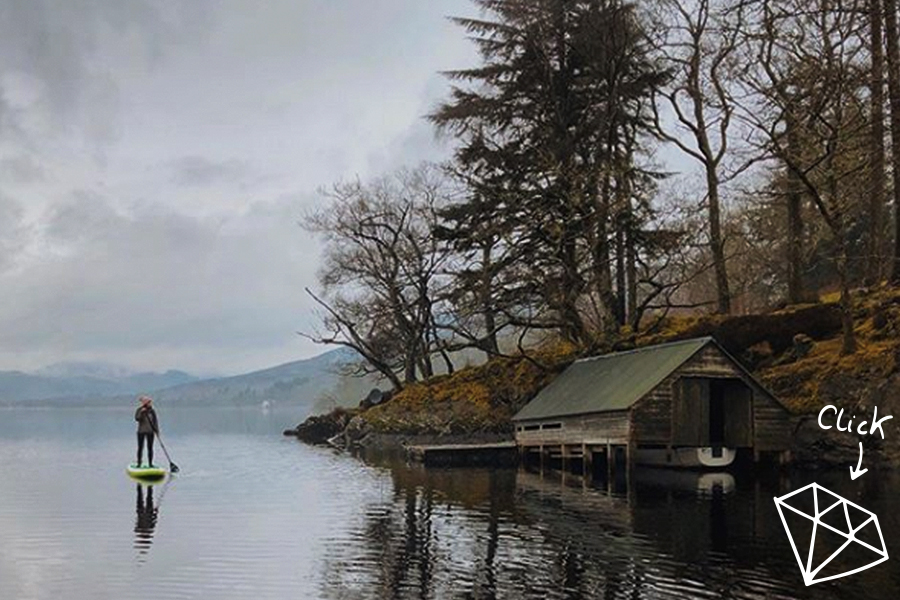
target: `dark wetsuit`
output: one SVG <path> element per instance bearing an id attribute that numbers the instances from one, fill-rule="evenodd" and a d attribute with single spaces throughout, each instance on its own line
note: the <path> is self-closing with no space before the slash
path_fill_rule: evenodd
<path id="1" fill-rule="evenodd" d="M 153 450 L 155 433 L 158 432 L 158 423 L 156 414 L 153 408 L 141 406 L 137 410 L 135 414 L 135 419 L 138 423 L 137 440 L 138 440 L 137 461 L 138 466 L 142 464 L 143 450 L 144 442 L 147 446 L 149 463 L 153 465 Z"/>

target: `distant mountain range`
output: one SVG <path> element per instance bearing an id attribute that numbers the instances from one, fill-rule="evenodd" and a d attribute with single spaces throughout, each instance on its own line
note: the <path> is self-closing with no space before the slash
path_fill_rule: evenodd
<path id="1" fill-rule="evenodd" d="M 346 368 L 359 360 L 354 352 L 345 348 L 337 348 L 314 357 L 240 375 L 226 377 L 202 378 L 177 370 L 170 370 L 163 373 L 136 373 L 117 365 L 104 363 L 70 362 L 54 364 L 31 373 L 16 371 L 0 371 L 0 406 L 59 407 L 102 406 L 134 406 L 137 394 L 149 394 L 163 406 L 232 406 L 289 407 L 299 418 L 317 412 L 325 412 L 339 406 L 348 407 L 356 406 L 375 386 L 385 390 L 389 384 L 375 376 L 360 377 L 346 374 Z M 475 350 L 465 350 L 453 354 L 457 367 L 480 363 L 484 359 Z M 439 361 L 436 366 L 440 373 L 442 365 Z"/>
<path id="2" fill-rule="evenodd" d="M 343 374 L 342 369 L 358 359 L 354 353 L 345 349 L 336 349 L 305 360 L 296 361 L 241 375 L 195 381 L 156 391 L 154 397 L 165 403 L 182 403 L 196 405 L 274 405 L 306 406 L 309 411 L 326 408 L 330 405 L 350 406 L 358 404 L 378 382 L 375 378 L 361 378 Z"/>
<path id="3" fill-rule="evenodd" d="M 198 378 L 181 371 L 171 370 L 164 373 L 131 373 L 122 369 L 116 374 L 96 368 L 88 368 L 80 369 L 73 363 L 65 365 L 56 365 L 42 369 L 34 373 L 26 373 L 19 371 L 0 371 L 0 402 L 15 402 L 41 400 L 56 398 L 85 398 L 131 394 L 169 387 L 194 381 Z"/>
<path id="4" fill-rule="evenodd" d="M 57 378 L 72 377 L 86 377 L 109 380 L 123 379 L 140 374 L 124 366 L 103 362 L 70 361 L 55 363 L 41 368 L 34 372 L 35 375 Z"/>
<path id="5" fill-rule="evenodd" d="M 147 393 L 162 403 L 170 405 L 218 405 L 222 406 L 283 405 L 304 408 L 306 412 L 356 404 L 379 382 L 374 378 L 359 378 L 342 374 L 342 367 L 355 361 L 355 354 L 345 349 L 336 349 L 314 357 L 236 376 L 202 379 L 181 371 L 171 370 L 164 373 L 134 373 L 115 365 L 99 363 L 58 363 L 31 373 L 16 371 L 0 371 L 0 405 L 57 406 L 118 405 L 134 402 L 136 394 Z"/>

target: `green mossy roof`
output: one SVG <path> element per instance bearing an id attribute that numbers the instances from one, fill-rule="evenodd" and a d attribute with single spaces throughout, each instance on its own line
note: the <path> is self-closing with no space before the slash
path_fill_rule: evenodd
<path id="1" fill-rule="evenodd" d="M 711 337 L 703 337 L 641 348 L 578 360 L 569 367 L 545 388 L 514 417 L 514 421 L 541 419 L 582 414 L 627 410 L 636 402 L 658 385 L 669 375 L 709 343 L 715 343 Z"/>

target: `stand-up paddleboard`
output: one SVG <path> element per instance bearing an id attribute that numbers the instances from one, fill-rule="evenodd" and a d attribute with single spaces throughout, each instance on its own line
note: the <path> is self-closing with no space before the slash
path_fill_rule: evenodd
<path id="1" fill-rule="evenodd" d="M 166 476 L 167 472 L 163 467 L 156 466 L 138 465 L 132 462 L 126 469 L 128 475 L 136 479 L 147 480 L 158 480 L 162 479 Z"/>

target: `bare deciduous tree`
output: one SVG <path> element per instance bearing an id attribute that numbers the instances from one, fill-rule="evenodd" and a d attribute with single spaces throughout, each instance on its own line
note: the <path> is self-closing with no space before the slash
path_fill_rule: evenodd
<path id="1" fill-rule="evenodd" d="M 891 140 L 891 156 L 893 183 L 894 211 L 894 246 L 890 279 L 895 284 L 900 283 L 900 44 L 898 28 L 897 5 L 896 0 L 883 0 L 885 31 L 887 50 L 888 88 L 889 97 Z"/>
<path id="2" fill-rule="evenodd" d="M 731 295 L 726 265 L 725 244 L 722 228 L 721 186 L 733 173 L 723 173 L 723 161 L 727 156 L 733 121 L 734 106 L 728 87 L 728 63 L 735 53 L 739 37 L 736 29 L 725 22 L 725 12 L 716 8 L 710 0 L 664 0 L 663 5 L 668 34 L 660 46 L 666 62 L 673 66 L 674 75 L 669 86 L 660 92 L 675 115 L 675 130 L 670 131 L 661 120 L 659 106 L 656 111 L 658 125 L 661 136 L 678 147 L 681 151 L 699 162 L 703 169 L 708 214 L 707 227 L 715 277 L 717 306 L 718 313 L 731 312 Z M 683 139 L 684 131 L 690 141 Z"/>
<path id="3" fill-rule="evenodd" d="M 869 199 L 869 212 L 867 276 L 869 283 L 876 283 L 882 276 L 884 248 L 884 226 L 886 191 L 886 165 L 884 119 L 884 43 L 883 28 L 884 14 L 881 0 L 868 0 L 870 71 L 869 83 L 870 91 L 870 119 L 871 123 L 870 162 L 869 168 L 871 184 Z"/>
<path id="4" fill-rule="evenodd" d="M 324 208 L 308 216 L 302 224 L 308 231 L 321 235 L 325 242 L 324 265 L 319 273 L 321 295 L 306 290 L 322 308 L 324 332 L 307 335 L 316 342 L 347 346 L 359 353 L 369 366 L 389 380 L 395 388 L 434 374 L 433 357 L 439 353 L 452 366 L 443 350 L 436 320 L 438 289 L 449 251 L 432 235 L 439 209 L 446 200 L 444 182 L 437 169 L 424 166 L 412 171 L 403 171 L 369 184 L 357 182 L 336 184 L 327 195 L 330 201 Z"/>
<path id="5" fill-rule="evenodd" d="M 762 0 L 754 5 L 753 20 L 745 30 L 750 51 L 746 59 L 743 81 L 754 100 L 742 106 L 742 117 L 756 129 L 761 151 L 781 162 L 804 189 L 832 233 L 837 250 L 836 263 L 840 284 L 843 321 L 843 353 L 853 353 L 856 347 L 853 325 L 848 266 L 848 230 L 860 174 L 864 172 L 867 154 L 861 150 L 867 139 L 868 125 L 860 92 L 865 80 L 864 45 L 859 34 L 864 13 L 856 0 Z"/>

